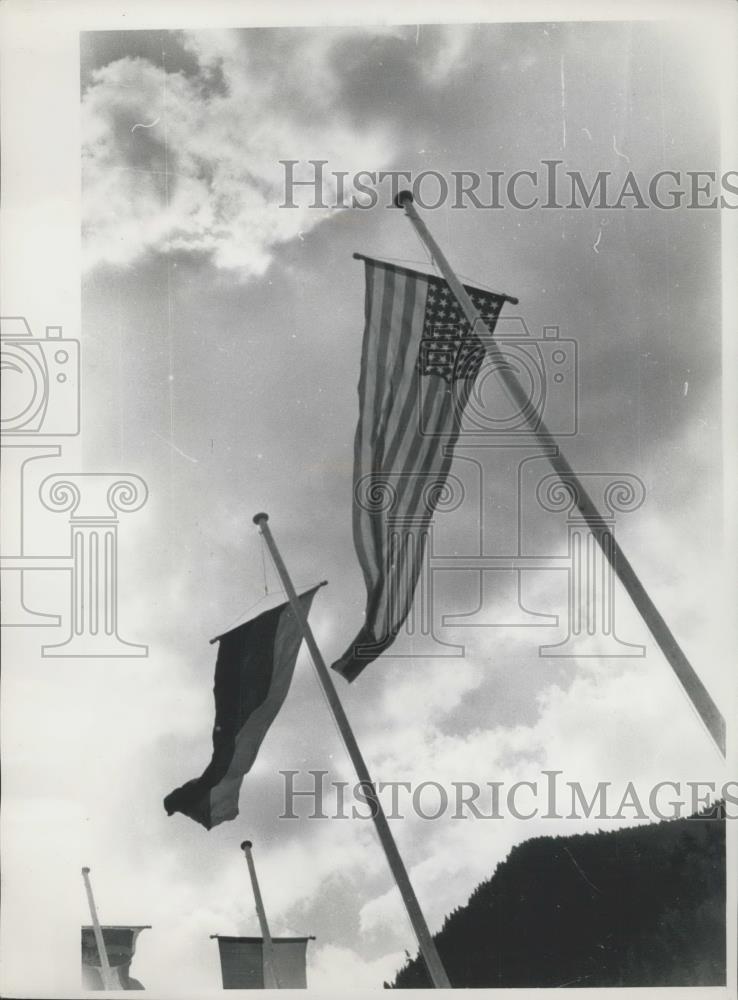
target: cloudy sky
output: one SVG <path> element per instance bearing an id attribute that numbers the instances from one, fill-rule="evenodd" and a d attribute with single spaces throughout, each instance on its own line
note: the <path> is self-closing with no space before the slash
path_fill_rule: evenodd
<path id="1" fill-rule="evenodd" d="M 316 934 L 309 948 L 309 983 L 316 988 L 380 987 L 417 948 L 369 822 L 280 820 L 282 769 L 324 768 L 337 780 L 354 778 L 305 653 L 301 655 L 290 695 L 244 785 L 239 819 L 207 832 L 180 814 L 167 818 L 160 800 L 209 761 L 214 650 L 206 641 L 239 619 L 264 593 L 262 554 L 251 516 L 264 508 L 296 583 L 330 580 L 315 600 L 312 622 L 327 659 L 336 659 L 361 625 L 364 594 L 351 539 L 352 451 L 363 312 L 363 269 L 353 251 L 432 267 L 402 213 L 379 206 L 371 211 L 282 208 L 282 160 L 327 159 L 331 170 L 539 171 L 542 159 L 561 159 L 568 170 L 648 178 L 658 170 L 721 170 L 716 88 L 704 45 L 689 31 L 656 21 L 86 33 L 81 39 L 84 468 L 135 472 L 150 486 L 148 505 L 121 525 L 121 633 L 151 648 L 146 660 L 39 661 L 36 672 L 15 677 L 5 738 L 19 748 L 10 776 L 11 847 L 6 849 L 8 982 L 26 984 L 40 947 L 55 958 L 32 973 L 37 993 L 77 990 L 77 927 L 88 920 L 78 867 L 90 864 L 103 922 L 153 924 L 141 937 L 134 972 L 157 997 L 206 996 L 221 986 L 213 934 L 259 933 L 239 841 L 252 838 L 273 934 Z M 461 276 L 515 296 L 532 337 L 555 324 L 579 349 L 579 433 L 564 442 L 569 461 L 582 471 L 634 474 L 646 485 L 645 503 L 617 523 L 619 538 L 698 672 L 718 701 L 728 691 L 717 582 L 721 570 L 720 212 L 712 210 L 454 210 L 444 206 L 424 216 Z M 619 635 L 648 649 L 644 658 L 557 659 L 539 656 L 538 646 L 563 639 L 562 627 L 515 628 L 513 579 L 490 579 L 482 601 L 485 621 L 507 627 L 440 628 L 440 615 L 473 612 L 480 599 L 472 573 L 460 571 L 438 585 L 437 635 L 465 647 L 464 657 L 437 657 L 384 655 L 351 686 L 335 681 L 376 780 L 514 782 L 553 768 L 592 787 L 597 781 L 722 780 L 719 759 L 666 664 L 620 591 L 616 604 Z M 407 818 L 392 825 L 432 931 L 521 840 L 546 833 L 581 832 L 604 823 L 452 820 Z M 484 451 L 482 495 L 437 520 L 440 551 L 466 553 L 483 510 L 488 553 L 513 552 L 518 526 L 516 471 L 531 446 Z M 529 503 L 546 463 L 536 462 L 525 485 L 525 551 L 550 556 L 566 551 L 566 521 Z M 544 570 L 524 579 L 525 604 L 541 614 L 565 615 L 565 579 Z M 43 719 L 42 732 L 28 732 L 29 718 Z M 268 589 L 280 586 L 268 567 Z"/>

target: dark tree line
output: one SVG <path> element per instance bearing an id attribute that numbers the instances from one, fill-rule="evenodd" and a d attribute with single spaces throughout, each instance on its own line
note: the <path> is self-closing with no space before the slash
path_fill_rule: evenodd
<path id="1" fill-rule="evenodd" d="M 453 987 L 531 987 L 716 986 L 725 984 L 725 821 L 719 806 L 696 816 L 610 832 L 532 839 L 515 847 L 488 880 L 477 886 L 466 904 L 449 914 L 435 940 Z M 390 988 L 417 988 L 431 985 L 421 958 L 415 957 L 400 970 Z"/>

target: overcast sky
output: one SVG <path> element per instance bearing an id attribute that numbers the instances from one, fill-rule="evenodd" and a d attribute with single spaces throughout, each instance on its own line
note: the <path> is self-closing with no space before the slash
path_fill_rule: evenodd
<path id="1" fill-rule="evenodd" d="M 369 822 L 279 821 L 283 768 L 326 768 L 335 779 L 353 779 L 306 654 L 301 654 L 290 695 L 242 789 L 239 819 L 208 832 L 180 814 L 167 818 L 160 800 L 209 761 L 214 651 L 207 640 L 230 625 L 263 595 L 262 554 L 251 516 L 264 508 L 296 584 L 330 581 L 315 599 L 312 621 L 327 660 L 335 660 L 361 625 L 365 594 L 351 539 L 352 462 L 363 310 L 363 268 L 354 251 L 431 267 L 407 219 L 392 209 L 329 212 L 282 208 L 281 159 L 325 159 L 333 170 L 539 171 L 542 159 L 562 159 L 565 169 L 649 177 L 658 170 L 721 170 L 716 88 L 705 47 L 673 25 L 614 23 L 90 33 L 82 36 L 83 232 L 83 395 L 85 468 L 137 472 L 151 489 L 147 507 L 121 524 L 121 632 L 151 648 L 147 660 L 44 662 L 13 695 L 44 727 L 34 738 L 10 731 L 23 747 L 12 821 L 18 844 L 10 872 L 39 902 L 32 912 L 17 908 L 12 927 L 18 945 L 32 933 L 57 960 L 36 973 L 40 988 L 76 988 L 76 928 L 88 919 L 78 867 L 90 864 L 103 923 L 150 923 L 132 971 L 156 997 L 204 996 L 221 986 L 213 934 L 259 933 L 239 841 L 251 838 L 273 934 L 311 934 L 308 977 L 312 987 L 381 986 L 417 948 Z M 695 667 L 718 699 L 724 691 L 719 602 L 712 600 L 721 555 L 720 218 L 716 210 L 453 210 L 443 207 L 423 215 L 454 265 L 470 281 L 520 298 L 504 315 L 523 317 L 534 338 L 549 324 L 577 342 L 580 360 L 579 433 L 564 442 L 569 461 L 582 471 L 632 473 L 646 484 L 645 504 L 616 524 L 619 538 Z M 646 658 L 571 660 L 539 657 L 538 645 L 562 640 L 562 628 L 460 628 L 438 631 L 445 641 L 466 644 L 464 658 L 381 657 L 352 685 L 335 681 L 376 780 L 532 780 L 548 767 L 580 782 L 721 779 L 719 760 L 664 660 L 620 591 L 616 609 L 621 637 L 647 646 Z M 580 832 L 605 823 L 409 819 L 391 824 L 432 930 L 522 840 L 550 832 Z M 507 554 L 516 546 L 516 467 L 531 450 L 488 450 L 484 453 L 482 498 L 489 552 Z M 526 551 L 556 555 L 566 550 L 566 518 L 541 512 L 526 493 Z M 440 549 L 463 554 L 479 517 L 471 492 L 466 506 L 437 518 Z M 525 579 L 527 605 L 540 613 L 564 614 L 565 579 L 543 571 Z M 472 612 L 477 599 L 472 574 L 459 574 L 440 585 L 438 613 Z M 501 577 L 486 594 L 488 621 L 508 620 L 513 581 Z M 19 846 L 42 822 L 54 850 Z M 537 461 L 528 491 L 548 469 Z"/>

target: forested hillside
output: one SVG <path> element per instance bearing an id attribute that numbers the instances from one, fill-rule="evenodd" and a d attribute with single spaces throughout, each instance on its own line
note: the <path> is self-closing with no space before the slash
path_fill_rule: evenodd
<path id="1" fill-rule="evenodd" d="M 515 847 L 490 878 L 476 888 L 466 904 L 451 913 L 434 939 L 454 987 L 586 987 L 720 985 L 725 983 L 725 819 L 715 818 L 715 810 L 698 816 L 615 831 L 564 837 L 531 839 Z M 422 960 L 416 957 L 400 970 L 391 988 L 430 986 Z"/>

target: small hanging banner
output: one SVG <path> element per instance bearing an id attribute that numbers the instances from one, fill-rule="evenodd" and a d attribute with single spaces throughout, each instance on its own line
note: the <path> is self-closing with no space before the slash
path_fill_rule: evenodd
<path id="1" fill-rule="evenodd" d="M 130 967 L 135 951 L 137 937 L 142 930 L 149 929 L 150 925 L 140 925 L 136 926 L 121 925 L 100 927 L 112 976 L 115 982 L 115 988 L 123 990 L 143 990 L 144 986 L 137 980 L 130 976 Z M 84 989 L 99 991 L 105 989 L 101 969 L 101 963 L 95 938 L 93 926 L 81 926 L 81 937 L 82 980 Z"/>
<path id="2" fill-rule="evenodd" d="M 259 937 L 236 937 L 213 935 L 218 940 L 223 985 L 223 989 L 264 989 L 263 939 Z M 306 989 L 306 950 L 309 937 L 294 938 L 272 938 L 275 971 L 281 989 Z"/>

